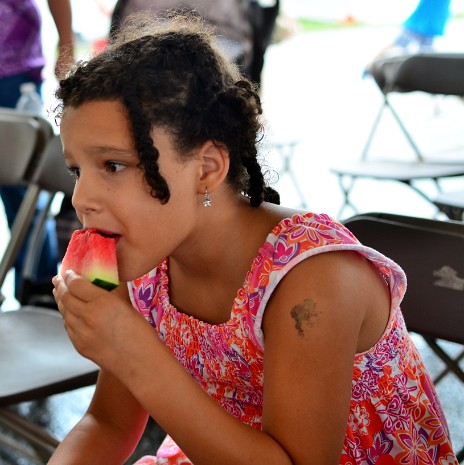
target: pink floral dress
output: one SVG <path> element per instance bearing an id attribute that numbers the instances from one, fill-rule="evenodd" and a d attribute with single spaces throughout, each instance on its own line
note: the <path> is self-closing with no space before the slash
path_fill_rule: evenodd
<path id="1" fill-rule="evenodd" d="M 406 288 L 406 277 L 398 265 L 378 252 L 362 245 L 346 228 L 327 216 L 307 213 L 283 220 L 274 228 L 259 251 L 233 303 L 230 319 L 225 324 L 213 325 L 200 321 L 176 310 L 169 302 L 168 260 L 163 262 L 151 272 L 129 284 L 129 291 L 133 305 L 151 324 L 163 342 L 184 367 L 211 397 L 223 408 L 238 419 L 257 429 L 261 428 L 263 400 L 263 376 L 264 338 L 261 326 L 266 305 L 272 293 L 285 274 L 301 261 L 320 253 L 344 250 L 354 250 L 371 260 L 383 275 L 391 292 L 391 314 L 386 330 L 376 345 L 367 351 L 356 355 L 354 361 L 350 412 L 340 464 L 346 465 L 365 464 L 444 465 L 457 464 L 450 442 L 446 421 L 434 388 L 420 356 L 407 332 L 399 306 Z M 168 435 L 155 457 L 143 457 L 136 465 L 168 464 L 172 465 L 191 464 L 189 460 Z"/>

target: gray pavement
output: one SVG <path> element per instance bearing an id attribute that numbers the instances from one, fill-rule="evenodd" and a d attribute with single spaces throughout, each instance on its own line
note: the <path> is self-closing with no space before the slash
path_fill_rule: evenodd
<path id="1" fill-rule="evenodd" d="M 341 161 L 356 160 L 359 156 L 368 131 L 381 102 L 380 92 L 369 78 L 362 78 L 364 67 L 378 51 L 392 40 L 398 30 L 396 25 L 371 25 L 307 33 L 298 33 L 284 41 L 271 46 L 267 54 L 263 77 L 262 97 L 265 117 L 268 126 L 267 141 L 271 143 L 293 141 L 297 143 L 288 172 L 284 173 L 282 157 L 270 150 L 268 160 L 275 185 L 281 193 L 283 203 L 297 208 L 303 201 L 310 210 L 337 216 L 342 200 L 342 196 L 336 178 L 328 169 Z M 395 102 L 417 140 L 433 152 L 443 149 L 455 150 L 464 148 L 464 133 L 462 129 L 464 114 L 464 103 L 457 99 L 408 94 L 395 97 Z M 353 199 L 360 211 L 384 211 L 430 217 L 436 215 L 436 210 L 415 194 L 402 186 L 387 182 L 381 187 L 376 183 L 364 181 L 355 187 Z M 92 387 L 72 393 L 54 397 L 41 406 L 29 404 L 20 407 L 24 412 L 41 417 L 43 422 L 61 438 L 84 411 L 92 392 Z M 464 388 L 452 375 L 438 386 L 438 392 L 443 403 L 454 442 L 461 445 L 464 441 Z M 413 157 L 398 129 L 388 119 L 373 144 L 374 153 L 387 157 Z M 464 47 L 464 22 L 456 20 L 449 25 L 447 36 L 437 43 L 441 50 L 458 50 Z M 432 372 L 437 372 L 442 365 L 431 354 L 419 337 L 414 337 Z M 147 453 L 150 441 L 156 444 L 161 430 L 152 424 L 138 453 Z M 8 298 L 5 308 L 14 308 L 16 304 L 11 296 L 12 282 L 11 277 L 2 289 Z M 8 233 L 0 205 L 0 246 L 5 243 Z M 0 465 L 30 465 L 28 461 L 9 460 L 0 456 Z M 351 3 L 354 12 L 362 2 L 339 2 L 339 5 Z M 451 188 L 464 183 L 460 179 L 444 186 Z M 302 0 L 285 0 L 284 4 L 289 6 Z M 447 344 L 448 350 L 457 351 L 457 345 Z"/>

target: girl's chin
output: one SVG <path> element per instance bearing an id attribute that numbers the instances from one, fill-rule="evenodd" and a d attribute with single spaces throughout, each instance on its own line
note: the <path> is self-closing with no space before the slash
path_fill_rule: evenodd
<path id="1" fill-rule="evenodd" d="M 154 269 L 157 263 L 161 263 L 163 259 L 159 259 L 159 256 L 148 256 L 143 257 L 140 253 L 135 256 L 123 250 L 119 249 L 117 252 L 118 268 L 119 280 L 122 282 L 131 282 L 145 275 Z"/>
<path id="2" fill-rule="evenodd" d="M 119 272 L 119 280 L 121 283 L 125 283 L 133 281 L 139 278 L 145 274 L 145 273 L 140 274 L 130 273 Z"/>
<path id="3" fill-rule="evenodd" d="M 147 270 L 141 269 L 124 269 L 124 267 L 119 266 L 118 268 L 119 280 L 121 283 L 125 283 L 133 281 L 141 277 L 150 272 L 153 267 Z"/>

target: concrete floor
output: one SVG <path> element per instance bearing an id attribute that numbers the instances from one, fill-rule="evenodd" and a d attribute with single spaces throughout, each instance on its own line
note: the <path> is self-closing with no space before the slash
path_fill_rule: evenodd
<path id="1" fill-rule="evenodd" d="M 394 37 L 397 28 L 389 26 L 366 26 L 305 34 L 297 34 L 269 49 L 263 76 L 262 98 L 269 129 L 268 141 L 272 142 L 295 141 L 296 147 L 291 162 L 291 172 L 284 172 L 282 156 L 274 152 L 269 152 L 269 162 L 272 166 L 271 175 L 282 195 L 282 203 L 295 207 L 304 202 L 309 209 L 337 216 L 343 199 L 336 179 L 329 169 L 341 160 L 357 159 L 374 116 L 381 102 L 381 96 L 371 80 L 362 78 L 364 67 L 374 55 Z M 432 152 L 443 149 L 451 151 L 464 147 L 464 134 L 462 130 L 464 105 L 455 98 L 430 97 L 422 95 L 401 95 L 394 100 L 420 144 L 429 147 Z M 380 188 L 376 183 L 361 181 L 353 193 L 353 199 L 360 211 L 384 211 L 430 217 L 436 216 L 436 209 L 415 194 L 394 183 L 386 183 Z M 60 439 L 83 414 L 94 389 L 90 387 L 70 393 L 55 396 L 42 403 L 27 403 L 18 407 L 26 416 L 36 418 Z M 457 445 L 464 443 L 464 386 L 451 374 L 437 387 L 449 424 L 453 441 Z M 384 156 L 408 156 L 408 148 L 392 122 L 386 121 L 384 128 L 379 134 L 372 149 Z M 130 462 L 145 454 L 153 453 L 162 438 L 163 433 L 154 423 L 150 423 L 142 442 Z M 460 20 L 450 25 L 447 37 L 438 45 L 445 49 L 455 49 L 463 45 L 464 25 Z M 0 445 L 0 465 L 36 465 L 31 461 L 9 453 Z M 432 373 L 439 372 L 441 365 L 418 336 L 416 342 Z M 16 303 L 11 297 L 11 280 L 2 289 L 9 296 L 5 308 Z M 7 231 L 0 214 L 0 234 L 5 239 Z M 463 179 L 447 183 L 446 187 L 463 186 Z M 453 344 L 446 344 L 447 350 L 457 353 L 460 348 Z"/>

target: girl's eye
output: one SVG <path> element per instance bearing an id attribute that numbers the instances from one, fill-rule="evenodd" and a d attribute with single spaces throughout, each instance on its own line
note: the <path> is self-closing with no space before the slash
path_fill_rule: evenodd
<path id="1" fill-rule="evenodd" d="M 115 173 L 119 172 L 125 169 L 126 167 L 125 165 L 117 162 L 110 161 L 106 163 L 108 171 Z"/>
<path id="2" fill-rule="evenodd" d="M 71 166 L 67 168 L 69 169 L 68 170 L 69 174 L 77 180 L 80 176 L 80 169 L 76 167 Z"/>

